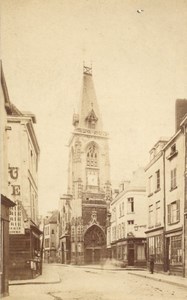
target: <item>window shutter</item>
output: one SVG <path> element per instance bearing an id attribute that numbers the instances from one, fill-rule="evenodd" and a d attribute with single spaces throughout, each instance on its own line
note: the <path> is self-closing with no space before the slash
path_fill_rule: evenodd
<path id="1" fill-rule="evenodd" d="M 168 224 L 171 224 L 171 205 L 168 205 Z"/>
<path id="2" fill-rule="evenodd" d="M 171 190 L 173 187 L 173 170 L 171 170 Z"/>
<path id="3" fill-rule="evenodd" d="M 177 177 L 176 171 L 176 167 L 174 170 L 174 187 L 178 186 L 177 185 L 177 178 L 176 175 Z"/>
<path id="4" fill-rule="evenodd" d="M 177 207 L 177 221 L 180 221 L 180 200 L 178 200 L 176 201 Z"/>

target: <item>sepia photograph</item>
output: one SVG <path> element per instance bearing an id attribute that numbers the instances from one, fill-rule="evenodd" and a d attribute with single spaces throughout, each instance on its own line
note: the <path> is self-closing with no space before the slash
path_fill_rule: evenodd
<path id="1" fill-rule="evenodd" d="M 0 244 L 0 298 L 10 300 L 151 300 L 187 299 L 187 0 L 0 0 L 0 197 L 1 201 Z"/>

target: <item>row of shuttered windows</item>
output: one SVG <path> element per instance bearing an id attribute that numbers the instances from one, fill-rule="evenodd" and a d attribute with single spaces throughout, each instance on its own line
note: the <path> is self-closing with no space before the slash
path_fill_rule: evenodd
<path id="1" fill-rule="evenodd" d="M 167 205 L 167 223 L 168 225 L 176 223 L 180 221 L 180 200 L 177 200 Z M 149 205 L 149 228 L 154 227 L 154 225 L 160 225 L 161 223 L 161 210 L 160 201 L 157 201 L 154 208 L 153 204 Z"/>

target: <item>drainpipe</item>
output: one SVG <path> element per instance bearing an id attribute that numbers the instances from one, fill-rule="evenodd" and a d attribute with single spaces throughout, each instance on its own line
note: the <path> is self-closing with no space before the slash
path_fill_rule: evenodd
<path id="1" fill-rule="evenodd" d="M 165 178 L 165 151 L 164 149 L 162 150 L 163 156 L 163 215 L 164 213 L 163 218 L 164 225 L 163 232 L 163 248 L 164 252 L 163 250 L 164 256 L 164 271 L 166 272 L 168 268 L 167 267 L 167 255 L 166 240 L 165 236 L 166 230 L 166 195 Z"/>

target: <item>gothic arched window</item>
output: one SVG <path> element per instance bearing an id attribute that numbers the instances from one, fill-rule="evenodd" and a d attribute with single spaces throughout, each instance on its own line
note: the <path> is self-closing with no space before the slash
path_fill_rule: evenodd
<path id="1" fill-rule="evenodd" d="M 96 147 L 93 143 L 92 145 L 89 146 L 87 152 L 87 166 L 92 167 L 97 167 L 98 165 L 98 155 Z"/>

